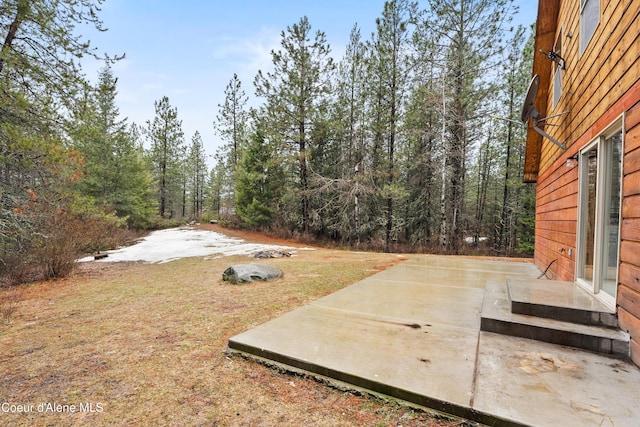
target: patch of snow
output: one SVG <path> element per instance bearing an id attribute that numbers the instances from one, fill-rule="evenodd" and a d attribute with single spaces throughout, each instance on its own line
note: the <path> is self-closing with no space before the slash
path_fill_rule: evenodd
<path id="1" fill-rule="evenodd" d="M 474 237 L 467 237 L 463 240 L 465 240 L 465 242 L 469 244 L 474 243 L 475 240 Z M 479 242 L 483 242 L 488 240 L 488 237 L 479 237 Z"/>
<path id="2" fill-rule="evenodd" d="M 134 245 L 106 252 L 109 256 L 94 262 L 142 261 L 149 263 L 164 263 L 188 257 L 194 257 L 214 255 L 222 256 L 241 255 L 248 255 L 256 251 L 269 250 L 284 250 L 293 248 L 284 246 L 248 243 L 241 239 L 227 236 L 216 232 L 183 227 L 163 230 L 153 232 Z M 81 262 L 94 261 L 94 257 L 90 256 L 79 260 Z"/>

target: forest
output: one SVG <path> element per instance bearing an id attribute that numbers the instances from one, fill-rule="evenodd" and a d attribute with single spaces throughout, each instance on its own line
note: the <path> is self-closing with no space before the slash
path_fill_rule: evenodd
<path id="1" fill-rule="evenodd" d="M 176 226 L 187 222 L 217 220 L 229 226 L 260 230 L 281 236 L 367 250 L 525 256 L 533 253 L 535 210 L 535 187 L 522 181 L 525 127 L 519 120 L 522 99 L 531 75 L 533 52 L 533 28 L 511 24 L 518 11 L 512 0 L 395 0 L 385 2 L 372 34 L 363 34 L 356 23 L 351 30 L 349 43 L 342 57 L 335 58 L 324 32 L 312 27 L 312 17 L 304 16 L 281 32 L 281 47 L 271 52 L 272 68 L 256 71 L 254 82 L 241 82 L 235 73 L 226 86 L 223 103 L 211 115 L 212 127 L 223 142 L 216 153 L 206 154 L 200 132 L 185 137 L 178 110 L 166 95 L 155 102 L 155 116 L 143 123 L 131 123 L 120 115 L 116 100 L 118 79 L 111 67 L 120 57 L 103 55 L 79 34 L 78 27 L 88 25 L 104 30 L 100 15 L 101 0 L 0 0 L 0 238 L 0 274 L 6 282 L 18 282 L 35 269 L 48 278 L 68 275 L 78 255 L 112 248 L 128 230 L 148 230 Z M 105 62 L 94 85 L 83 72 L 82 60 L 89 56 Z"/>

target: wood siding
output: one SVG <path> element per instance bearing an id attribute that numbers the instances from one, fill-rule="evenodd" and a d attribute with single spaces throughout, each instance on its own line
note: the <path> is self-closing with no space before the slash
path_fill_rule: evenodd
<path id="1" fill-rule="evenodd" d="M 564 164 L 558 164 L 552 173 L 548 173 L 538 182 L 537 189 L 535 254 L 536 264 L 544 271 L 549 265 L 548 277 L 559 280 L 574 280 L 576 240 L 578 208 L 578 167 L 569 168 Z"/>
<path id="2" fill-rule="evenodd" d="M 537 37 L 534 62 L 534 72 L 546 72 L 550 74 L 540 77 L 549 86 L 540 91 L 539 110 L 542 117 L 569 112 L 565 115 L 549 119 L 551 125 L 544 128 L 548 133 L 569 147 L 574 144 L 637 82 L 640 74 L 640 1 L 635 0 L 601 1 L 600 22 L 593 36 L 582 55 L 579 52 L 580 13 L 578 1 L 561 1 L 554 36 Z M 557 159 L 568 157 L 564 152 L 550 141 L 542 138 L 530 127 L 527 136 L 527 154 L 525 170 L 525 179 L 531 180 L 547 171 Z M 552 62 L 538 51 L 550 51 L 559 36 L 562 42 L 562 55 L 566 61 L 566 71 L 562 72 L 562 93 L 556 106 L 552 109 L 552 90 L 554 67 L 544 67 L 545 62 Z M 554 1 L 540 0 L 539 17 L 545 14 L 544 8 Z M 532 154 L 539 147 L 539 156 Z"/>
<path id="3" fill-rule="evenodd" d="M 569 113 L 551 118 L 545 130 L 555 138 L 567 144 L 567 150 L 563 151 L 550 141 L 544 140 L 529 127 L 527 137 L 527 151 L 525 165 L 525 180 L 535 180 L 537 184 L 535 263 L 543 270 L 550 266 L 547 276 L 553 279 L 575 281 L 578 210 L 578 167 L 567 168 L 565 159 L 574 155 L 612 125 L 622 116 L 624 149 L 620 240 L 620 261 L 618 275 L 617 308 L 620 327 L 631 335 L 632 360 L 640 366 L 640 0 L 617 0 L 601 1 L 600 22 L 582 56 L 579 52 L 580 11 L 578 1 L 559 1 L 559 9 L 544 9 L 554 0 L 540 0 L 538 16 L 556 13 L 557 20 L 553 39 L 548 33 L 536 40 L 536 55 L 534 59 L 534 72 L 548 72 L 541 79 L 547 86 L 539 92 L 544 98 L 538 102 L 541 117 Z M 544 62 L 551 62 L 538 50 L 550 51 L 557 38 L 561 36 L 562 54 L 566 61 L 567 70 L 562 72 L 562 93 L 556 106 L 552 105 L 554 67 L 545 66 Z"/>
<path id="4" fill-rule="evenodd" d="M 631 335 L 633 344 L 632 348 L 640 348 L 640 102 L 628 111 L 625 117 L 625 141 L 624 148 L 625 154 L 623 168 L 623 191 L 620 264 L 618 282 L 619 282 L 617 300 L 620 327 Z M 640 365 L 640 352 L 632 351 L 632 357 L 635 363 Z"/>

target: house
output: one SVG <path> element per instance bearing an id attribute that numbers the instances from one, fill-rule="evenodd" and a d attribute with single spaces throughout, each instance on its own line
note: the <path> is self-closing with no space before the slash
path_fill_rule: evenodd
<path id="1" fill-rule="evenodd" d="M 575 282 L 616 312 L 619 327 L 630 335 L 630 355 L 635 364 L 640 365 L 640 0 L 539 0 L 533 73 L 539 80 L 532 82 L 529 96 L 536 111 L 523 107 L 523 120 L 528 121 L 524 175 L 525 182 L 537 182 L 535 263 L 552 279 Z"/>

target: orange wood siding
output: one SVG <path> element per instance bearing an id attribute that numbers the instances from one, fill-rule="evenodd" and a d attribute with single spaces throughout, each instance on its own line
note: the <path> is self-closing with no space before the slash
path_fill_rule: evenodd
<path id="1" fill-rule="evenodd" d="M 567 70 L 563 72 L 562 78 L 563 82 L 562 94 L 557 105 L 552 109 L 552 100 L 550 95 L 553 91 L 553 70 L 544 80 L 549 82 L 549 89 L 540 92 L 546 96 L 546 108 L 541 109 L 541 116 L 550 116 L 564 112 L 571 111 L 566 115 L 550 119 L 549 122 L 558 126 L 547 126 L 545 130 L 557 139 L 570 146 L 576 143 L 611 107 L 620 98 L 637 82 L 640 74 L 640 1 L 635 0 L 601 1 L 601 11 L 600 22 L 593 36 L 582 55 L 579 54 L 579 36 L 580 22 L 579 1 L 561 1 L 555 37 L 551 43 L 548 39 L 537 41 L 534 66 L 536 70 L 535 62 L 550 61 L 537 51 L 541 49 L 548 52 L 553 46 L 553 42 L 562 32 L 562 55 L 566 61 Z M 544 174 L 559 157 L 566 158 L 566 154 L 548 140 L 543 139 L 538 168 L 538 176 Z M 529 129 L 527 139 L 527 145 L 535 146 L 538 138 L 534 131 Z"/>
<path id="2" fill-rule="evenodd" d="M 547 274 L 549 278 L 561 280 L 573 280 L 575 265 L 575 259 L 578 206 L 578 167 L 569 168 L 564 164 L 557 164 L 553 170 L 548 173 L 538 182 L 537 189 L 535 256 L 536 264 L 543 270 L 553 262 Z"/>
<path id="3" fill-rule="evenodd" d="M 543 139 L 528 126 L 524 174 L 525 180 L 537 182 L 536 232 L 535 261 L 542 270 L 551 265 L 547 276 L 552 279 L 575 281 L 575 269 L 578 214 L 578 167 L 569 168 L 564 164 L 567 158 L 577 153 L 623 116 L 624 138 L 622 201 L 620 235 L 620 261 L 618 275 L 617 308 L 620 327 L 631 335 L 631 357 L 640 367 L 640 0 L 615 0 L 601 1 L 600 21 L 583 54 L 579 54 L 580 24 L 579 2 L 571 0 L 539 0 L 538 31 L 544 30 L 537 36 L 533 69 L 541 78 L 541 86 L 536 104 L 542 118 L 569 112 L 550 119 L 544 130 L 568 146 L 565 152 L 550 141 Z M 567 69 L 562 72 L 562 93 L 556 106 L 552 105 L 554 67 L 538 50 L 550 51 L 559 36 Z"/>
<path id="4" fill-rule="evenodd" d="M 623 166 L 623 202 L 622 206 L 621 243 L 618 295 L 617 300 L 620 327 L 631 335 L 632 343 L 632 357 L 635 363 L 640 365 L 640 351 L 633 351 L 640 348 L 640 102 L 628 111 L 625 117 L 625 131 L 624 148 L 625 154 Z"/>
<path id="5" fill-rule="evenodd" d="M 574 155 L 583 146 L 608 127 L 624 111 L 624 138 L 622 220 L 620 234 L 621 239 L 617 302 L 620 327 L 631 334 L 632 344 L 632 358 L 636 364 L 640 365 L 640 81 L 627 94 L 618 100 L 606 114 L 568 151 L 568 155 Z M 578 167 L 568 168 L 563 161 L 557 160 L 538 180 L 537 193 L 535 262 L 543 270 L 552 265 L 546 275 L 552 279 L 575 281 L 575 268 L 578 214 Z M 636 104 L 631 108 L 625 111 L 635 100 Z"/>

